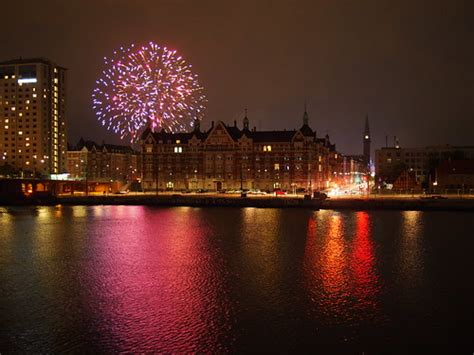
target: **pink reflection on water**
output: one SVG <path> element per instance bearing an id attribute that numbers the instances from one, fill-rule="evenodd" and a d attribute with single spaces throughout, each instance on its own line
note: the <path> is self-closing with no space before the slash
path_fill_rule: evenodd
<path id="1" fill-rule="evenodd" d="M 218 294 L 218 290 L 223 288 L 222 261 L 217 250 L 208 239 L 209 227 L 199 217 L 199 209 L 181 208 L 178 214 L 175 209 L 148 209 L 144 207 L 127 207 L 131 214 L 123 214 L 120 206 L 110 207 L 104 215 L 121 216 L 116 219 L 106 219 L 103 224 L 95 223 L 98 228 L 89 232 L 93 253 L 84 268 L 84 281 L 93 280 L 86 287 L 92 300 L 88 300 L 94 307 L 91 313 L 98 314 L 97 324 L 106 328 L 98 330 L 110 338 L 105 340 L 112 350 L 122 350 L 170 352 L 222 351 L 225 344 L 230 342 L 225 337 L 225 331 L 230 329 L 230 310 L 224 296 Z"/>

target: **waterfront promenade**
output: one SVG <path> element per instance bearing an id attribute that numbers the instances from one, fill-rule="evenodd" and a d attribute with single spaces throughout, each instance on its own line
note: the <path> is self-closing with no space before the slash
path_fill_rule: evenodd
<path id="1" fill-rule="evenodd" d="M 132 193 L 124 195 L 107 195 L 72 196 L 68 195 L 58 197 L 57 203 L 68 205 L 145 205 L 160 206 L 223 207 L 249 207 L 272 208 L 295 208 L 328 209 L 373 210 L 381 209 L 394 210 L 457 210 L 474 211 L 474 196 L 451 196 L 444 198 L 433 198 L 420 196 L 404 195 L 382 196 L 378 195 L 372 196 L 331 197 L 325 200 L 315 199 L 306 199 L 301 195 L 274 196 L 270 195 L 241 197 L 237 194 L 171 194 L 167 193 L 155 194 Z"/>
<path id="2" fill-rule="evenodd" d="M 433 210 L 474 211 L 474 195 L 356 195 L 333 196 L 326 199 L 308 198 L 303 195 L 290 195 L 276 196 L 272 194 L 260 195 L 248 195 L 244 198 L 239 194 L 207 193 L 190 193 L 168 192 L 153 193 L 131 192 L 127 194 L 96 194 L 92 193 L 88 195 L 81 193 L 60 195 L 55 197 L 41 198 L 29 198 L 9 200 L 0 199 L 0 206 L 13 205 L 131 205 L 166 206 L 213 207 L 247 207 L 270 208 L 304 208 L 316 210 L 322 209 L 373 210 Z"/>

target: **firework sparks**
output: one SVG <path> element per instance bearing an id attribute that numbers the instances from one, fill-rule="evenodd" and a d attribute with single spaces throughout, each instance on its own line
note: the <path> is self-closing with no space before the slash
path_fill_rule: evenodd
<path id="1" fill-rule="evenodd" d="M 138 49 L 133 45 L 127 49 L 122 47 L 110 58 L 103 58 L 107 68 L 103 71 L 100 79 L 96 81 L 97 85 L 92 94 L 93 102 L 93 108 L 100 123 L 108 129 L 120 135 L 121 139 L 128 137 L 135 142 L 143 128 L 149 125 L 153 131 L 163 128 L 167 131 L 174 132 L 183 131 L 191 128 L 195 119 L 201 119 L 203 113 L 206 100 L 196 74 L 191 71 L 191 66 L 173 50 L 151 43 Z"/>

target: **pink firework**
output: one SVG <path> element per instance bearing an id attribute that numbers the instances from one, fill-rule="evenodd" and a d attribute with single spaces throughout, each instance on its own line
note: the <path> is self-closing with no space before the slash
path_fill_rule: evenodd
<path id="1" fill-rule="evenodd" d="M 122 48 L 114 53 L 113 58 L 103 58 L 107 68 L 103 70 L 101 78 L 96 81 L 97 85 L 92 94 L 94 110 L 100 123 L 116 133 L 122 138 L 129 137 L 132 142 L 136 141 L 141 131 L 148 126 L 155 130 L 164 129 L 171 132 L 185 131 L 191 128 L 195 119 L 201 119 L 204 111 L 205 97 L 203 87 L 199 84 L 197 74 L 192 73 L 191 68 L 177 52 L 151 42 L 137 50 L 134 45 L 127 49 Z"/>

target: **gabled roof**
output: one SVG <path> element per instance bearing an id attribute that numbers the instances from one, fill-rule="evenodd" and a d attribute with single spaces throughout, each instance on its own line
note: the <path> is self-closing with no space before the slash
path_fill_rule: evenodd
<path id="1" fill-rule="evenodd" d="M 81 137 L 75 147 L 71 147 L 70 151 L 71 150 L 80 151 L 85 147 L 89 151 L 95 150 L 99 151 L 103 151 L 104 149 L 108 152 L 121 153 L 136 153 L 132 147 L 123 145 L 117 145 L 102 143 L 104 144 L 98 144 L 91 140 L 85 140 Z"/>
<path id="2" fill-rule="evenodd" d="M 300 131 L 303 135 L 307 137 L 314 136 L 314 132 L 307 124 L 303 124 L 303 125 L 300 129 Z"/>
<path id="3" fill-rule="evenodd" d="M 228 133 L 232 138 L 233 140 L 237 141 L 242 136 L 242 132 L 238 127 L 232 126 L 226 126 L 224 123 L 224 126 L 226 129 Z"/>
<path id="4" fill-rule="evenodd" d="M 103 149 L 104 147 L 108 152 L 125 153 L 133 153 L 135 152 L 132 147 L 128 146 L 117 145 L 107 144 L 103 144 L 101 148 Z"/>
<path id="5" fill-rule="evenodd" d="M 167 132 L 163 130 L 162 130 L 158 132 L 151 132 L 151 133 L 156 141 L 162 141 L 166 143 L 170 140 L 173 144 L 177 140 L 181 140 L 181 143 L 186 143 L 193 137 L 194 133 L 195 132 L 174 133 Z"/>
<path id="6" fill-rule="evenodd" d="M 220 121 L 216 125 L 212 125 L 207 131 L 203 132 L 196 130 L 190 132 L 180 133 L 172 133 L 162 130 L 158 132 L 152 132 L 150 128 L 147 128 L 143 133 L 141 137 L 142 140 L 146 139 L 151 132 L 155 140 L 165 142 L 179 140 L 183 143 L 186 143 L 194 136 L 202 141 L 206 140 L 214 129 L 219 125 L 223 127 L 231 138 L 235 141 L 238 141 L 243 135 L 257 143 L 262 142 L 292 142 L 295 135 L 300 131 L 303 136 L 310 137 L 315 137 L 315 132 L 306 124 L 303 125 L 300 130 L 261 131 L 245 129 L 239 129 L 236 125 L 229 126 Z M 319 143 L 324 144 L 326 139 L 316 139 Z"/>
<path id="7" fill-rule="evenodd" d="M 250 137 L 256 142 L 291 142 L 293 138 L 297 131 L 293 130 L 287 131 L 254 131 L 250 132 Z"/>

